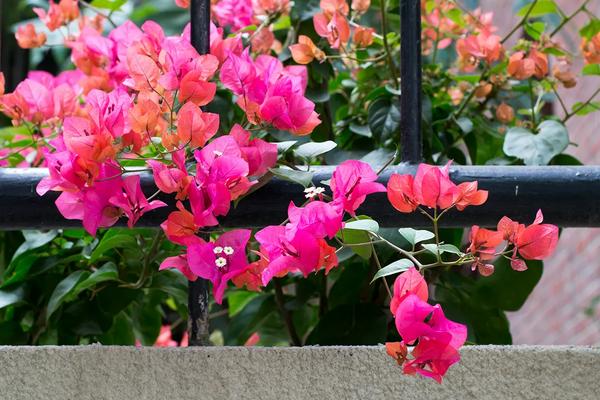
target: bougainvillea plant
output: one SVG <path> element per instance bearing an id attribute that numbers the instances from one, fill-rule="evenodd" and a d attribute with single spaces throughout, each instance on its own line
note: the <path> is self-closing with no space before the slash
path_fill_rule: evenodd
<path id="1" fill-rule="evenodd" d="M 81 220 L 85 231 L 25 232 L 26 239 L 5 268 L 1 293 L 13 296 L 2 304 L 4 328 L 31 343 L 90 343 L 185 345 L 187 337 L 175 341 L 171 333 L 186 317 L 185 280 L 208 279 L 212 284 L 212 338 L 214 343 L 247 344 L 382 344 L 408 375 L 417 373 L 441 381 L 448 368 L 460 360 L 459 349 L 466 343 L 510 343 L 505 311 L 518 309 L 541 275 L 541 263 L 557 247 L 558 227 L 543 223 L 542 210 L 528 226 L 504 216 L 493 230 L 473 225 L 464 244 L 462 230 L 438 229 L 448 210 L 479 206 L 494 194 L 478 188 L 477 182 L 453 183 L 450 179 L 451 160 L 458 164 L 573 164 L 574 158 L 561 154 L 570 143 L 564 121 L 599 109 L 593 96 L 567 109 L 556 88 L 576 86 L 576 75 L 570 68 L 573 56 L 552 37 L 577 14 L 590 14 L 590 21 L 581 31 L 585 75 L 600 74 L 600 22 L 582 5 L 574 15 L 565 15 L 553 1 L 533 1 L 518 12 L 521 21 L 506 37 L 499 36 L 490 13 L 467 10 L 457 1 L 422 1 L 423 18 L 425 158 L 415 175 L 392 175 L 386 186 L 376 181 L 385 168 L 398 162 L 395 156 L 399 132 L 399 81 L 398 66 L 397 1 L 331 0 L 292 2 L 285 0 L 222 0 L 213 2 L 209 54 L 201 55 L 191 46 L 189 25 L 172 36 L 151 19 L 139 24 L 126 19 L 123 1 L 49 1 L 49 8 L 33 8 L 38 18 L 18 26 L 15 37 L 20 47 L 37 50 L 65 46 L 72 67 L 56 75 L 34 70 L 10 92 L 4 93 L 4 77 L 0 83 L 0 109 L 13 123 L 0 154 L 0 165 L 46 167 L 50 174 L 39 183 L 37 193 L 58 192 L 56 207 L 66 219 Z M 287 220 L 258 230 L 221 228 L 219 219 L 274 177 L 296 182 L 306 201 L 302 204 L 289 203 Z M 381 229 L 376 221 L 360 213 L 360 205 L 382 192 L 399 213 L 420 212 L 432 229 Z M 108 229 L 123 218 L 131 229 L 144 214 L 169 205 L 172 209 L 159 231 Z M 314 186 L 310 164 L 337 164 L 330 181 Z M 562 118 L 543 113 L 550 94 L 556 96 L 564 114 Z M 157 192 L 142 192 L 140 173 L 152 173 Z M 508 48 L 507 42 L 522 26 L 527 36 Z M 548 14 L 561 16 L 559 24 L 543 21 Z M 38 278 L 49 272 L 51 289 Z M 176 0 L 177 6 L 187 8 L 190 1 Z M 47 264 L 34 272 L 43 256 Z"/>

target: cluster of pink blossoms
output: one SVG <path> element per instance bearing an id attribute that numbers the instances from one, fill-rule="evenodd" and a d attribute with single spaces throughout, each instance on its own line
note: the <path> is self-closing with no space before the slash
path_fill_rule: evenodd
<path id="1" fill-rule="evenodd" d="M 220 304 L 228 282 L 231 281 L 238 286 L 246 285 L 249 290 L 257 290 L 266 285 L 275 277 L 280 277 L 290 273 L 299 273 L 306 276 L 323 268 L 327 272 L 337 265 L 336 249 L 328 244 L 326 240 L 334 238 L 343 225 L 343 217 L 346 212 L 354 217 L 356 209 L 365 201 L 367 195 L 377 192 L 385 192 L 385 187 L 376 181 L 377 175 L 368 164 L 359 161 L 349 160 L 337 167 L 331 179 L 333 201 L 325 202 L 320 188 L 309 189 L 307 193 L 308 203 L 302 207 L 296 207 L 292 202 L 288 209 L 288 223 L 284 225 L 269 226 L 257 232 L 255 238 L 261 248 L 256 253 L 259 260 L 248 264 L 246 248 L 251 236 L 251 231 L 244 229 L 233 230 L 222 234 L 215 242 L 208 242 L 195 235 L 200 226 L 196 223 L 198 218 L 184 209 L 182 204 L 178 203 L 179 211 L 173 212 L 162 226 L 169 239 L 186 247 L 186 251 L 181 255 L 167 259 L 161 264 L 161 269 L 172 267 L 178 269 L 192 281 L 199 277 L 210 280 L 213 284 L 215 300 Z M 210 145 L 195 154 L 198 159 L 205 149 L 213 151 Z M 194 199 L 190 193 L 190 202 L 194 211 Z"/>
<path id="2" fill-rule="evenodd" d="M 411 268 L 397 277 L 394 286 L 394 292 L 390 305 L 390 309 L 395 318 L 395 324 L 398 332 L 402 338 L 402 342 L 386 343 L 386 350 L 403 368 L 404 373 L 412 375 L 416 373 L 434 379 L 440 383 L 448 368 L 460 360 L 458 349 L 463 345 L 467 337 L 467 326 L 446 319 L 440 305 L 431 305 L 427 303 L 428 297 L 428 287 L 423 277 L 415 268 Z M 408 346 L 415 346 L 411 353 L 412 358 L 408 358 Z"/>

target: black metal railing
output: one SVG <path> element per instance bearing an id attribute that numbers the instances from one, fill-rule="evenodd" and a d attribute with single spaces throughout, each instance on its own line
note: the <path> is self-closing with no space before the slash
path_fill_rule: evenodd
<path id="1" fill-rule="evenodd" d="M 503 214 L 524 222 L 532 220 L 538 207 L 542 207 L 546 221 L 563 227 L 600 227 L 600 166 L 565 167 L 483 166 L 457 166 L 451 168 L 451 178 L 457 182 L 477 180 L 481 189 L 490 190 L 490 197 L 485 205 L 450 214 L 443 221 L 442 226 L 463 227 L 476 223 L 483 226 L 493 226 Z M 392 173 L 412 173 L 422 158 L 421 117 L 421 39 L 420 0 L 401 0 L 401 129 L 400 150 L 402 165 L 389 167 L 380 175 L 380 182 L 386 182 Z M 58 212 L 54 204 L 57 195 L 50 193 L 41 198 L 34 191 L 40 179 L 48 174 L 46 169 L 26 169 L 0 169 L 0 229 L 54 228 L 80 226 L 80 221 L 67 221 Z M 275 178 L 232 211 L 222 222 L 224 226 L 257 227 L 280 223 L 285 217 L 289 201 L 302 202 L 302 194 L 297 185 Z M 190 284 L 189 294 L 190 332 L 190 345 L 202 345 L 208 342 L 208 286 L 207 281 L 199 280 Z M 427 222 L 420 213 L 404 214 L 396 212 L 385 200 L 385 195 L 375 193 L 360 211 L 378 220 L 382 226 L 427 226 Z M 210 0 L 191 0 L 191 31 L 192 43 L 201 54 L 208 52 L 210 36 Z M 146 215 L 137 226 L 158 226 L 168 215 L 169 210 L 161 209 Z M 313 181 L 317 184 L 330 178 L 333 167 L 316 167 Z M 142 174 L 142 185 L 146 193 L 156 191 L 151 174 Z"/>

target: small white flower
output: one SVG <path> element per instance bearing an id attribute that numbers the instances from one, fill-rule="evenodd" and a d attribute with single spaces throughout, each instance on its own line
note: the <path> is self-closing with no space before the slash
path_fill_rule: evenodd
<path id="1" fill-rule="evenodd" d="M 313 187 L 315 186 L 307 188 L 304 191 L 306 199 L 307 198 L 313 198 L 318 195 L 324 193 L 325 189 L 322 187 Z"/>
<path id="2" fill-rule="evenodd" d="M 219 246 L 216 246 L 213 250 L 214 254 L 219 254 L 223 253 L 224 250 L 223 247 Z"/>
<path id="3" fill-rule="evenodd" d="M 227 255 L 232 255 L 234 253 L 234 249 L 232 247 L 228 246 L 227 246 L 223 248 L 223 252 Z"/>
<path id="4" fill-rule="evenodd" d="M 224 257 L 220 257 L 215 260 L 215 264 L 218 268 L 222 268 L 226 266 L 227 265 L 227 261 Z"/>
<path id="5" fill-rule="evenodd" d="M 223 154 L 223 152 L 216 150 L 214 150 L 213 153 L 215 155 L 218 157 L 222 156 Z"/>

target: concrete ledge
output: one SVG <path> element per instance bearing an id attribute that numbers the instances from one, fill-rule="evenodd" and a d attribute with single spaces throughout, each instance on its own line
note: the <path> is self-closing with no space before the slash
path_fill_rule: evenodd
<path id="1" fill-rule="evenodd" d="M 600 347 L 475 346 L 463 348 L 461 363 L 451 369 L 443 385 L 428 380 L 403 376 L 400 369 L 385 353 L 383 346 L 365 347 L 249 348 L 174 348 L 170 349 L 119 347 L 93 346 L 83 347 L 0 347 L 0 399 L 20 400 L 75 399 L 278 399 L 429 399 L 589 399 L 600 398 Z"/>

